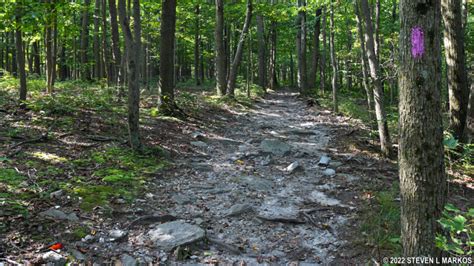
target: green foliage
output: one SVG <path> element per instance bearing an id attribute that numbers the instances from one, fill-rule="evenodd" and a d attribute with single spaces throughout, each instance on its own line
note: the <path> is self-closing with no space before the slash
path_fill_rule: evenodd
<path id="1" fill-rule="evenodd" d="M 374 195 L 375 201 L 373 205 L 368 207 L 363 216 L 363 222 L 361 228 L 368 244 L 381 249 L 388 249 L 394 254 L 400 254 L 401 250 L 400 237 L 400 208 L 399 204 L 396 200 L 399 194 L 399 189 L 398 184 L 394 184 L 391 190 L 378 192 Z"/>
<path id="2" fill-rule="evenodd" d="M 473 157 L 474 149 L 474 144 L 467 144 L 461 143 L 456 139 L 454 137 L 451 133 L 445 132 L 443 141 L 445 153 L 445 158 L 446 164 L 450 166 L 450 168 L 457 168 L 465 172 L 466 175 L 474 174 L 474 155 Z"/>
<path id="3" fill-rule="evenodd" d="M 0 183 L 5 185 L 12 186 L 17 186 L 25 180 L 26 180 L 26 177 L 18 173 L 15 169 L 7 168 L 0 168 Z"/>
<path id="4" fill-rule="evenodd" d="M 447 204 L 443 212 L 442 217 L 438 221 L 444 230 L 444 234 L 436 234 L 436 246 L 454 256 L 465 255 L 474 255 L 474 208 L 470 208 L 467 212 L 463 212 L 451 204 Z"/>

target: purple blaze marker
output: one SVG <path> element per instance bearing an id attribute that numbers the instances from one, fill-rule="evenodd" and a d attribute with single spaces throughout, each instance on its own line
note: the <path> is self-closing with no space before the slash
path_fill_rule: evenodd
<path id="1" fill-rule="evenodd" d="M 412 55 L 415 59 L 420 58 L 421 58 L 424 53 L 424 33 L 421 27 L 417 26 L 416 26 L 412 28 L 411 33 L 411 46 L 412 44 L 411 51 Z"/>

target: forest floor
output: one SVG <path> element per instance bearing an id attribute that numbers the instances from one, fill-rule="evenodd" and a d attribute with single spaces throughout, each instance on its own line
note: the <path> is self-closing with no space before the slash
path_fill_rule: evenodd
<path id="1" fill-rule="evenodd" d="M 0 259 L 12 262 L 63 262 L 67 261 L 121 262 L 127 266 L 137 262 L 166 264 L 170 262 L 241 265 L 261 263 L 292 264 L 351 264 L 380 261 L 383 256 L 399 252 L 399 204 L 396 161 L 380 158 L 376 144 L 367 134 L 368 129 L 358 121 L 347 117 L 335 115 L 289 91 L 272 92 L 251 104 L 217 104 L 213 97 L 203 96 L 193 90 L 179 95 L 185 110 L 190 116 L 183 120 L 156 116 L 152 96 L 142 105 L 142 136 L 146 147 L 143 154 L 134 154 L 126 148 L 126 122 L 119 118 L 124 112 L 104 103 L 104 108 L 72 108 L 66 113 L 49 105 L 46 113 L 36 110 L 10 112 L 5 102 L 0 124 L 0 177 L 0 222 Z M 468 204 L 474 197 L 473 189 L 463 184 L 451 186 L 450 200 Z M 61 242 L 62 249 L 53 251 L 50 245 Z"/>

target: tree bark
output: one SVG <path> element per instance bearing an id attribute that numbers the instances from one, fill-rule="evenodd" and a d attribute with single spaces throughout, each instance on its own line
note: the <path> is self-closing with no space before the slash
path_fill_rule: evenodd
<path id="1" fill-rule="evenodd" d="M 122 31 L 124 35 L 125 47 L 127 58 L 128 92 L 128 124 L 130 145 L 133 150 L 141 150 L 142 146 L 140 138 L 139 125 L 139 105 L 140 99 L 139 76 L 139 68 L 141 40 L 141 32 L 140 9 L 139 0 L 133 0 L 134 35 L 133 36 L 130 27 L 129 17 L 126 11 L 125 0 L 118 0 L 118 11 L 121 23 Z"/>
<path id="2" fill-rule="evenodd" d="M 115 84 L 122 84 L 123 80 L 122 73 L 123 75 L 122 61 L 122 57 L 120 47 L 119 33 L 118 29 L 117 16 L 117 10 L 115 0 L 109 0 L 109 8 L 111 28 L 112 49 L 113 53 L 112 62 L 114 66 L 114 80 Z"/>
<path id="3" fill-rule="evenodd" d="M 386 156 L 390 156 L 390 141 L 384 106 L 384 98 L 383 87 L 381 82 L 380 71 L 380 67 L 375 53 L 372 22 L 369 8 L 367 0 L 361 0 L 361 10 L 365 23 L 365 38 L 366 50 L 370 72 L 374 87 L 374 91 L 375 109 L 378 128 L 379 134 L 380 144 L 382 153 Z"/>
<path id="4" fill-rule="evenodd" d="M 362 26 L 359 5 L 357 1 L 354 1 L 354 10 L 356 15 L 356 19 L 358 30 L 358 34 L 361 47 L 361 60 L 362 72 L 363 80 L 362 78 L 364 88 L 366 92 L 367 98 L 367 103 L 369 112 L 372 114 L 373 108 L 373 92 L 371 88 L 370 87 L 368 77 L 368 60 L 367 58 L 365 45 L 363 28 Z"/>
<path id="5" fill-rule="evenodd" d="M 277 86 L 276 70 L 277 50 L 277 24 L 276 20 L 271 22 L 270 31 L 270 48 L 269 77 L 269 87 L 271 90 L 275 90 Z M 291 63 L 291 66 L 293 70 L 293 63 Z M 293 76 L 293 71 L 292 74 Z"/>
<path id="6" fill-rule="evenodd" d="M 90 79 L 90 71 L 88 63 L 89 36 L 89 11 L 88 9 L 90 5 L 90 0 L 84 0 L 84 3 L 82 15 L 82 25 L 80 45 L 80 51 L 81 57 L 80 55 L 81 71 L 81 78 L 86 80 Z"/>
<path id="7" fill-rule="evenodd" d="M 16 51 L 18 67 L 19 76 L 20 82 L 19 99 L 21 103 L 21 106 L 25 106 L 22 102 L 26 100 L 27 92 L 26 71 L 25 68 L 25 56 L 23 46 L 21 23 L 21 19 L 23 10 L 21 4 L 21 2 L 17 2 L 16 5 L 16 29 L 15 33 L 16 37 Z"/>
<path id="8" fill-rule="evenodd" d="M 160 33 L 160 82 L 159 86 L 160 92 L 159 107 L 161 112 L 167 115 L 175 115 L 177 108 L 174 99 L 174 89 L 175 83 L 174 79 L 175 41 L 176 9 L 176 0 L 162 0 L 162 9 Z"/>
<path id="9" fill-rule="evenodd" d="M 325 93 L 326 79 L 326 56 L 327 48 L 326 27 L 327 23 L 326 16 L 326 8 L 327 7 L 323 6 L 322 15 L 322 36 L 323 48 L 321 54 L 321 67 L 320 65 L 321 73 L 320 82 L 321 90 L 323 94 Z"/>
<path id="10" fill-rule="evenodd" d="M 216 26 L 215 30 L 216 56 L 216 86 L 217 94 L 220 96 L 224 95 L 226 91 L 226 75 L 227 77 L 226 68 L 226 56 L 224 40 L 224 4 L 223 0 L 216 0 Z"/>
<path id="11" fill-rule="evenodd" d="M 256 16 L 257 30 L 258 52 L 258 83 L 262 88 L 262 89 L 266 90 L 267 71 L 266 66 L 266 50 L 265 37 L 264 18 L 261 14 Z"/>
<path id="12" fill-rule="evenodd" d="M 55 46 L 55 27 L 56 22 L 55 7 L 55 0 L 48 0 L 48 9 L 49 14 L 53 14 L 49 18 L 47 26 L 46 24 L 45 34 L 46 62 L 46 70 L 47 88 L 47 92 L 51 94 L 53 91 L 55 80 L 55 55 L 56 51 Z"/>
<path id="13" fill-rule="evenodd" d="M 333 110 L 336 114 L 338 111 L 338 100 L 337 96 L 338 84 L 338 69 L 337 65 L 336 58 L 334 43 L 335 33 L 334 35 L 335 30 L 334 19 L 334 13 L 333 0 L 331 0 L 330 5 L 330 52 L 331 58 L 332 72 L 332 88 L 333 106 Z"/>
<path id="14" fill-rule="evenodd" d="M 444 43 L 447 67 L 447 77 L 449 96 L 449 127 L 456 139 L 462 140 L 464 130 L 466 121 L 469 98 L 469 91 L 466 64 L 466 59 L 464 45 L 464 31 L 462 23 L 462 8 L 460 0 L 441 0 L 442 16 L 444 23 Z"/>
<path id="15" fill-rule="evenodd" d="M 195 9 L 195 17 L 196 15 L 195 22 L 196 26 L 195 30 L 194 47 L 194 73 L 195 81 L 197 86 L 201 85 L 200 65 L 200 45 L 201 41 L 200 32 L 200 8 L 199 4 L 196 4 Z"/>
<path id="16" fill-rule="evenodd" d="M 443 135 L 440 94 L 440 78 L 441 74 L 440 63 L 440 1 L 408 0 L 400 0 L 400 22 L 401 28 L 399 42 L 399 53 L 400 57 L 399 76 L 400 101 L 399 106 L 400 117 L 399 136 L 399 159 L 401 202 L 401 235 L 404 257 L 437 256 L 439 251 L 435 246 L 435 236 L 438 228 L 437 221 L 440 217 L 446 198 L 446 180 L 443 151 Z"/>
<path id="17" fill-rule="evenodd" d="M 318 8 L 316 11 L 315 27 L 313 39 L 313 51 L 312 55 L 311 68 L 308 79 L 308 86 L 311 90 L 312 89 L 316 87 L 316 76 L 318 71 L 319 53 L 319 38 L 321 27 L 321 16 L 322 8 Z"/>
<path id="18" fill-rule="evenodd" d="M 94 78 L 98 79 L 102 78 L 101 68 L 102 68 L 101 59 L 102 61 L 100 50 L 100 17 L 100 4 L 101 0 L 95 0 L 94 11 L 94 35 L 93 39 L 94 67 Z"/>
<path id="19" fill-rule="evenodd" d="M 297 26 L 297 45 L 296 43 L 297 49 L 298 62 L 297 77 L 297 82 L 300 92 L 304 94 L 308 93 L 307 90 L 307 83 L 306 74 L 307 70 L 306 65 L 306 10 L 305 12 L 306 4 L 306 0 L 298 0 L 298 5 L 299 11 L 298 9 Z"/>
<path id="20" fill-rule="evenodd" d="M 108 85 L 111 85 L 113 81 L 111 71 L 112 73 L 112 68 L 110 62 L 110 52 L 107 40 L 107 0 L 102 0 L 101 6 L 102 28 L 102 50 L 104 66 L 103 67 L 103 74 L 107 77 Z"/>
<path id="21" fill-rule="evenodd" d="M 244 43 L 248 33 L 251 21 L 252 13 L 252 0 L 247 0 L 247 6 L 246 15 L 243 28 L 238 42 L 235 54 L 230 70 L 227 86 L 227 93 L 232 99 L 235 95 L 234 91 L 236 86 L 237 72 L 242 58 L 243 48 Z"/>
<path id="22" fill-rule="evenodd" d="M 381 60 L 379 59 L 380 43 L 380 20 L 381 6 L 381 2 L 380 0 L 376 0 L 375 7 L 375 20 L 374 39 L 374 49 L 377 60 Z"/>

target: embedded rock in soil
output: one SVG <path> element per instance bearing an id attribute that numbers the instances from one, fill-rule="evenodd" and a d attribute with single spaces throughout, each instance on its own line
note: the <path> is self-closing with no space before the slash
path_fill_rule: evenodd
<path id="1" fill-rule="evenodd" d="M 236 179 L 237 183 L 243 184 L 250 188 L 251 189 L 265 191 L 272 189 L 273 183 L 269 180 L 254 176 L 243 176 Z"/>
<path id="2" fill-rule="evenodd" d="M 244 213 L 249 212 L 253 210 L 253 208 L 251 205 L 247 204 L 236 204 L 231 207 L 226 215 L 228 217 L 233 216 L 237 216 Z"/>
<path id="3" fill-rule="evenodd" d="M 48 218 L 56 220 L 61 220 L 78 221 L 79 219 L 75 213 L 73 212 L 69 214 L 67 214 L 59 210 L 52 208 L 49 209 L 40 213 L 39 215 Z"/>
<path id="4" fill-rule="evenodd" d="M 282 156 L 286 155 L 290 152 L 291 148 L 291 146 L 284 142 L 274 139 L 265 139 L 261 142 L 260 147 L 263 152 L 270 153 L 276 155 Z"/>
<path id="5" fill-rule="evenodd" d="M 201 239 L 205 236 L 205 231 L 199 227 L 182 221 L 174 221 L 158 225 L 147 233 L 148 238 L 154 243 L 156 247 L 168 251 L 178 246 L 191 243 Z"/>

